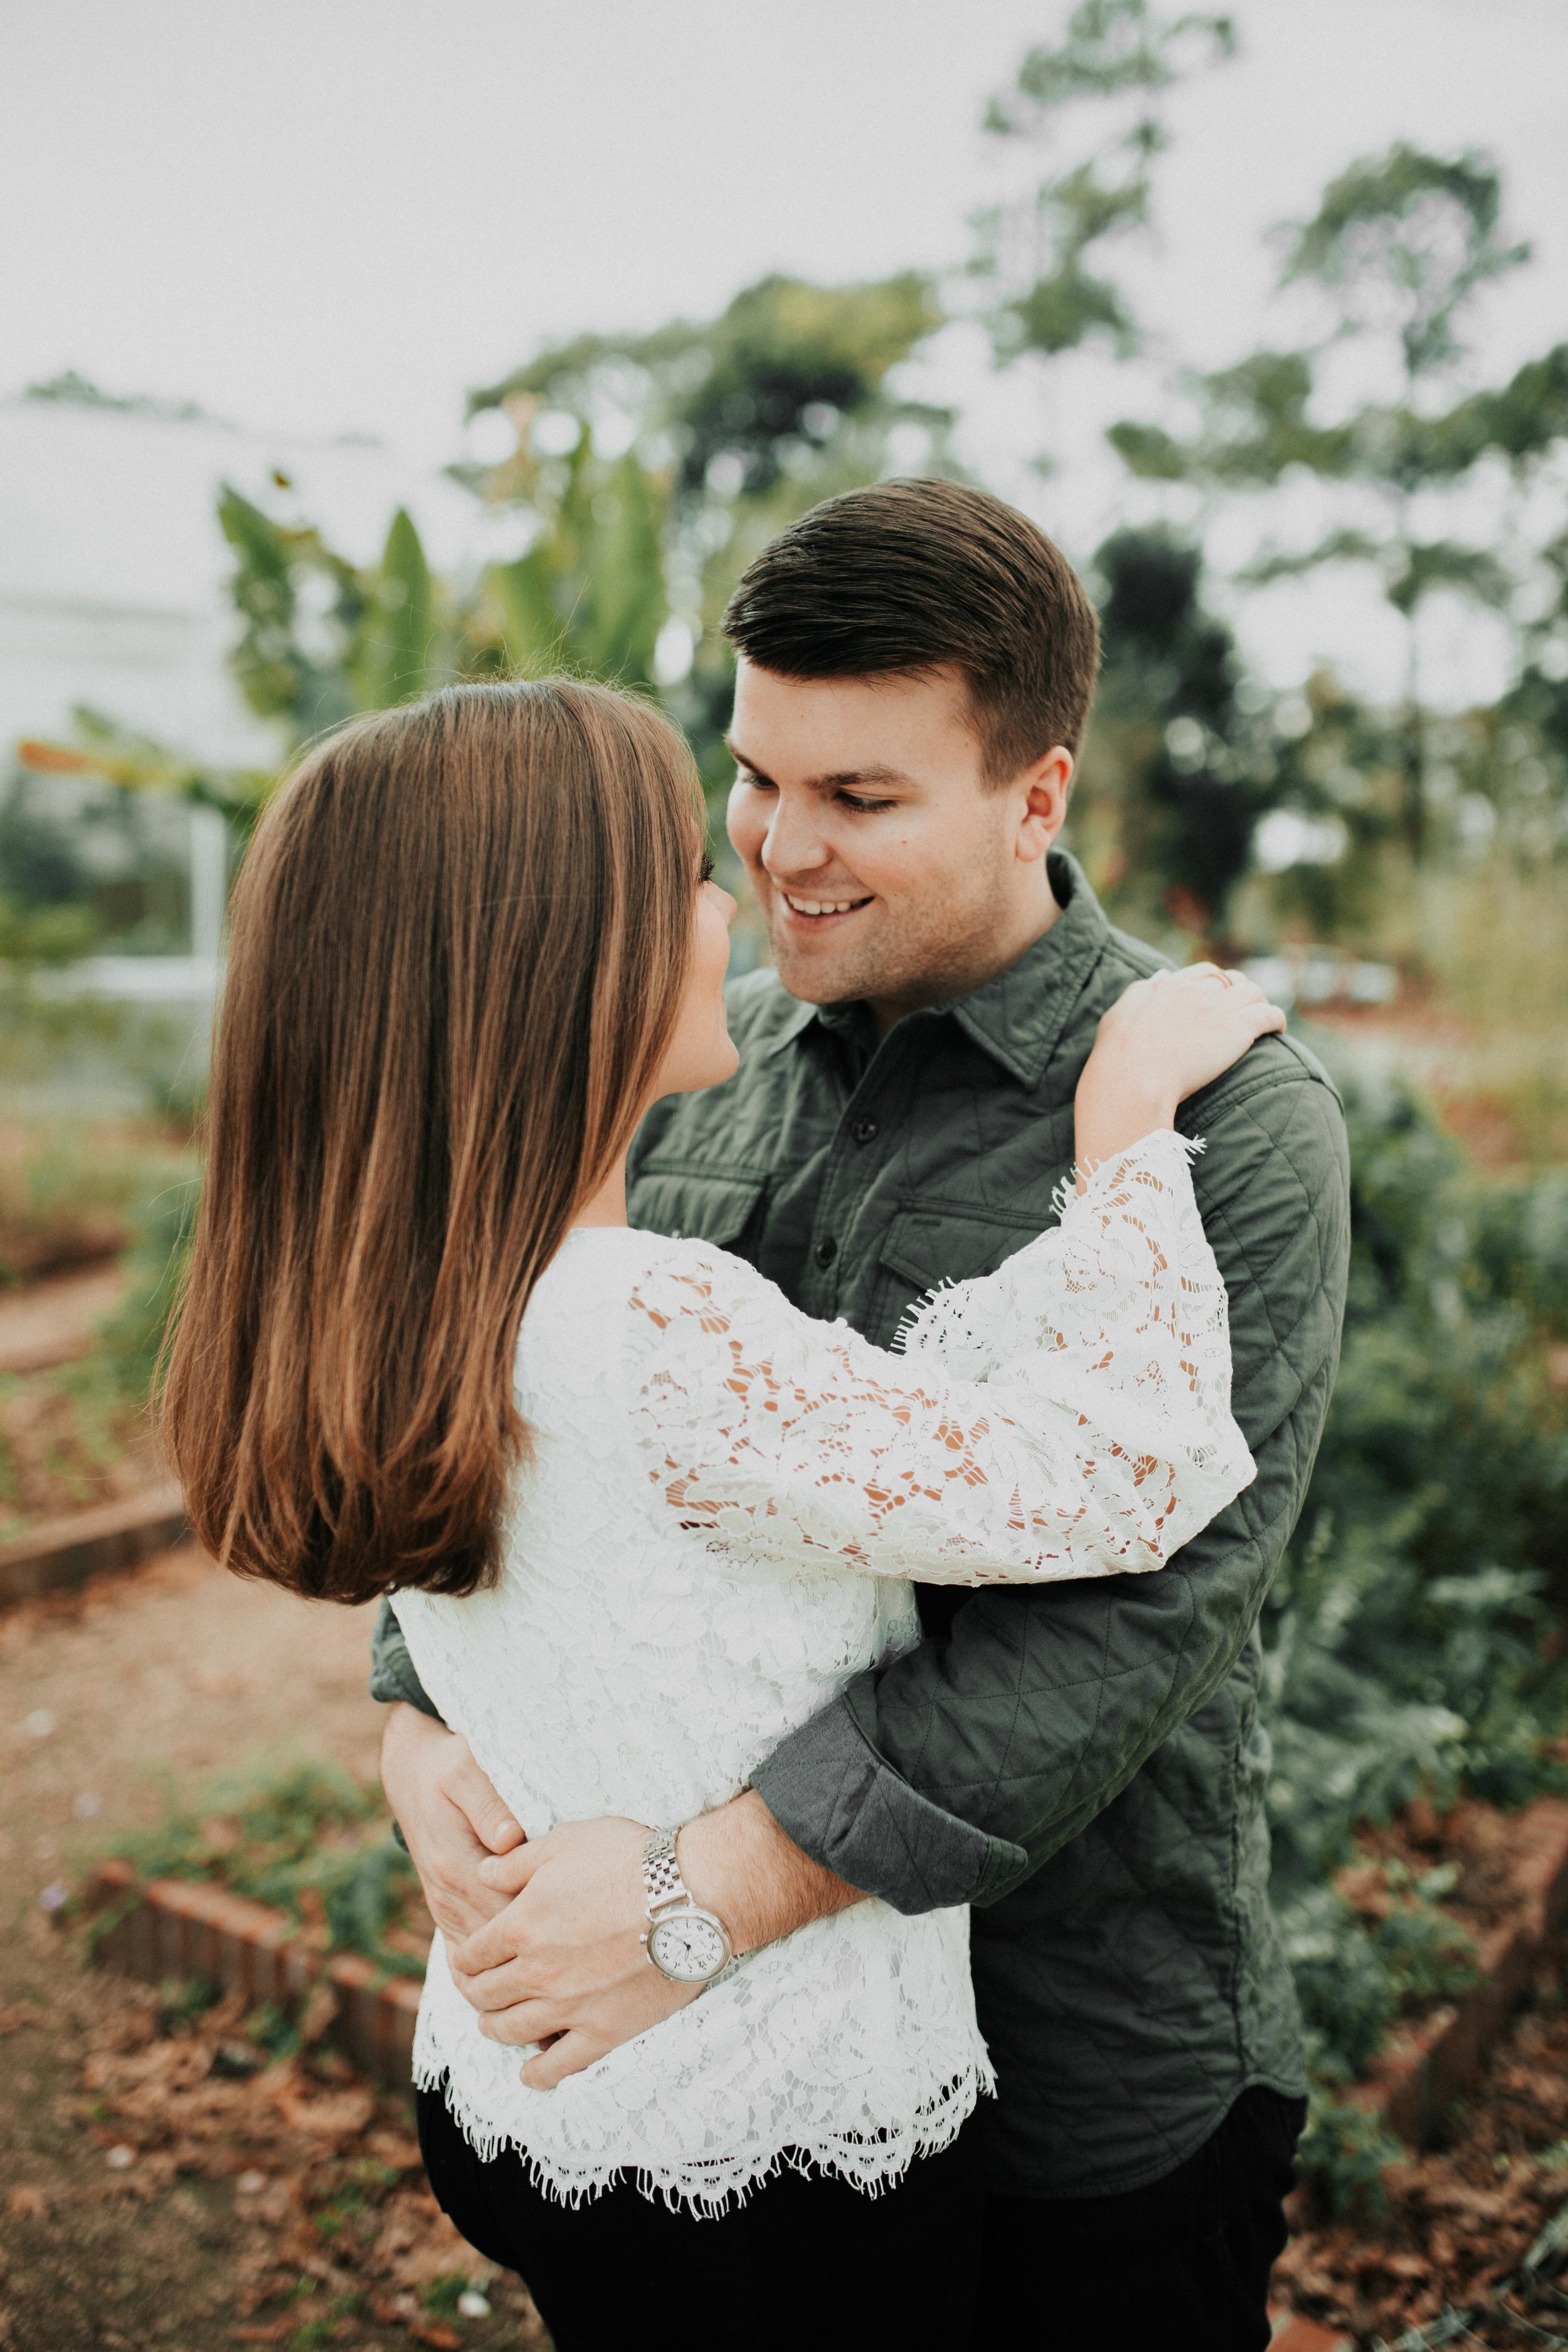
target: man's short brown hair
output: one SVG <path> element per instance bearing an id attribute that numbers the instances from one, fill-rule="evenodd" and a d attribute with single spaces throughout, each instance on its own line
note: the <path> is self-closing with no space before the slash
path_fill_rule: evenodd
<path id="1" fill-rule="evenodd" d="M 1078 755 L 1100 660 L 1097 614 L 1076 574 L 1056 545 L 1025 516 L 993 495 L 947 480 L 889 480 L 828 499 L 810 509 L 769 543 L 742 576 L 724 615 L 723 631 L 750 662 L 778 676 L 805 679 L 895 674 L 916 677 L 950 665 L 966 681 L 986 780 L 1000 785 L 1058 744 Z"/>

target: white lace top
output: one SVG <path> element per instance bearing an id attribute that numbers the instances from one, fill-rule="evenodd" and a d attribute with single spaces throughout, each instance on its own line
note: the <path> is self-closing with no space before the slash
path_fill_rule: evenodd
<path id="1" fill-rule="evenodd" d="M 531 1295 L 520 1334 L 517 1396 L 534 1439 L 496 1587 L 461 1600 L 406 1591 L 395 1604 L 421 1680 L 532 1837 L 563 1820 L 612 1812 L 671 1825 L 733 1796 L 762 1759 L 857 1672 L 913 1644 L 919 1633 L 911 1580 L 980 1585 L 1155 1570 L 1251 1480 L 1254 1466 L 1230 1414 L 1226 1297 L 1195 1210 L 1184 1142 L 1161 1132 L 1100 1171 L 1048 1232 L 988 1277 L 942 1291 L 916 1312 L 894 1354 L 803 1315 L 746 1263 L 705 1244 L 618 1228 L 574 1231 Z M 969 1983 L 965 1909 L 907 1917 L 871 1899 L 758 1953 L 676 2016 L 547 2093 L 520 2084 L 524 2053 L 487 2041 L 452 1982 L 437 1936 L 419 2016 L 415 2075 L 437 2085 L 477 2149 L 517 2148 L 549 2189 L 574 2199 L 632 2169 L 647 2189 L 709 2210 L 786 2161 L 816 2163 L 871 2189 L 952 2136 L 989 2076 Z"/>

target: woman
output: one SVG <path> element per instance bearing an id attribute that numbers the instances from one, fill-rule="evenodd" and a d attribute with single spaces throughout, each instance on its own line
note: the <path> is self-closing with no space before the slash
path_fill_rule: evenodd
<path id="1" fill-rule="evenodd" d="M 801 1316 L 755 1271 L 722 1251 L 626 1226 L 624 1153 L 648 1103 L 733 1073 L 721 992 L 732 903 L 709 880 L 690 756 L 654 711 L 601 688 L 551 683 L 456 688 L 349 728 L 311 754 L 263 820 L 237 890 L 201 1225 L 165 1392 L 165 1423 L 198 1534 L 234 1569 L 343 1602 L 392 1592 L 422 1680 L 532 1837 L 560 1820 L 616 1811 L 648 1823 L 649 1956 L 669 1982 L 666 2021 L 546 2094 L 520 2082 L 517 2052 L 487 2040 L 433 1946 L 416 2056 L 423 2137 L 437 2192 L 473 2242 L 524 2272 L 563 2352 L 611 2347 L 595 2283 L 617 2260 L 648 2279 L 642 2341 L 768 2344 L 799 2335 L 757 2250 L 784 2242 L 879 2271 L 879 2313 L 901 2346 L 946 2342 L 958 2318 L 973 2201 L 958 2133 L 989 2074 L 969 1989 L 965 1911 L 908 1918 L 868 1901 L 732 1964 L 723 1927 L 685 1902 L 673 1828 L 721 1800 L 844 1679 L 917 1638 L 911 1579 L 975 1584 L 1153 1570 L 1242 1488 L 1253 1469 L 1231 1415 L 1225 1293 L 1197 1217 L 1174 1108 L 1281 1019 L 1250 987 L 1213 972 L 1139 984 L 1110 1017 L 1079 1094 L 1080 1181 L 1057 1231 L 916 1313 L 900 1354 Z M 849 2302 L 829 2298 L 809 2332 L 823 2346 L 865 2336 Z M 924 2260 L 939 2216 L 950 2304 Z"/>

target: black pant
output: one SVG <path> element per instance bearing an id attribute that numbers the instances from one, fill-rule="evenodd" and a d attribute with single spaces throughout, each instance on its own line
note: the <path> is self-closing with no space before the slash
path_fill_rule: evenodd
<path id="1" fill-rule="evenodd" d="M 515 2154 L 481 2160 L 463 2136 L 438 2093 L 417 2093 L 418 2136 L 430 2184 L 439 2202 L 471 2245 L 523 2277 L 561 2352 L 958 2352 L 966 2341 L 977 2284 L 983 2200 L 972 2134 L 911 2168 L 897 2185 L 871 2199 L 837 2176 L 784 2171 L 751 2193 L 744 2204 L 704 2220 L 645 2197 L 625 2178 L 585 2204 L 569 2209 L 537 2189 Z"/>
<path id="2" fill-rule="evenodd" d="M 1242 2093 L 1215 2134 L 1176 2170 L 1144 2189 L 1102 2197 L 1044 2201 L 994 2194 L 986 2200 L 982 2293 L 971 2352 L 1138 2352 L 1157 2344 L 1163 2352 L 1262 2352 L 1271 2340 L 1266 2308 L 1269 2273 L 1289 2235 L 1281 2207 L 1294 2182 L 1294 2150 L 1305 2120 L 1306 2103 L 1258 2086 Z"/>
<path id="3" fill-rule="evenodd" d="M 629 2179 L 574 2210 L 544 2197 L 515 2155 L 479 2159 L 436 2092 L 416 2095 L 421 2147 L 435 2196 L 471 2245 L 525 2279 L 562 2352 L 685 2352 L 710 2330 L 726 2352 L 1136 2352 L 1156 2341 L 1165 2352 L 1264 2352 L 1268 2273 L 1287 2237 L 1282 2210 L 1306 2105 L 1258 2087 L 1243 2094 L 1212 2137 L 1171 2175 L 1143 2189 L 1100 2198 L 1049 2200 L 981 2194 L 973 2126 L 952 2148 L 914 2166 L 897 2187 L 869 2200 L 836 2176 L 780 2174 L 738 2208 L 704 2221 L 641 2196 Z"/>

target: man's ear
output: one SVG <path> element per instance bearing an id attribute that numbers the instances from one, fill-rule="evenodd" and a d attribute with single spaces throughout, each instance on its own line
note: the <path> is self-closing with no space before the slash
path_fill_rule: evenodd
<path id="1" fill-rule="evenodd" d="M 1032 862 L 1044 856 L 1059 834 L 1065 822 L 1075 768 L 1073 754 L 1058 744 L 1021 773 L 1014 789 L 1022 793 L 1024 804 L 1017 835 L 1016 853 L 1021 862 Z"/>

